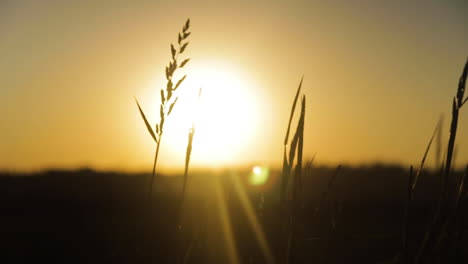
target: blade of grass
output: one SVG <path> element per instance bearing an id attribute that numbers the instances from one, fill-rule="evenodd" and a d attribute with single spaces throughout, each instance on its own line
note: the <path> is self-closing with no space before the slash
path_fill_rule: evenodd
<path id="1" fill-rule="evenodd" d="M 436 169 L 440 170 L 443 166 L 442 162 L 443 158 L 441 154 L 442 154 L 442 140 L 443 134 L 442 136 L 443 126 L 444 117 L 442 114 L 439 119 L 438 126 L 438 131 L 436 139 L 436 150 L 435 169 Z"/>
<path id="2" fill-rule="evenodd" d="M 294 115 L 295 109 L 300 92 L 304 77 L 302 76 L 301 80 L 296 93 L 291 110 L 290 116 L 288 124 L 288 126 L 284 142 L 285 147 L 286 146 L 288 142 L 289 132 L 290 134 L 290 129 L 292 121 Z"/>
<path id="3" fill-rule="evenodd" d="M 409 219 L 408 221 L 409 213 L 409 208 L 414 198 L 414 192 L 418 182 L 418 180 L 423 170 L 425 162 L 435 136 L 439 130 L 441 125 L 441 120 L 440 118 L 436 126 L 428 144 L 425 151 L 419 167 L 416 173 L 413 172 L 413 167 L 411 166 L 410 168 L 407 197 L 407 202 L 405 207 L 404 218 L 404 228 L 402 236 L 402 255 L 405 261 L 409 259 L 407 248 L 407 239 L 409 228 Z"/>
<path id="4" fill-rule="evenodd" d="M 288 237 L 288 243 L 286 257 L 287 255 L 287 263 L 294 263 L 295 257 L 294 251 L 292 251 L 296 248 L 297 232 L 298 234 L 296 221 L 297 222 L 300 206 L 300 191 L 302 184 L 302 167 L 303 145 L 304 130 L 305 114 L 305 109 L 306 103 L 305 96 L 303 96 L 301 102 L 301 113 L 293 142 L 297 142 L 290 147 L 293 152 L 297 151 L 297 161 L 294 173 L 294 178 L 292 198 L 292 212 L 290 216 L 290 233 Z M 291 162 L 293 162 L 293 158 Z"/>
<path id="5" fill-rule="evenodd" d="M 455 146 L 455 141 L 457 132 L 459 113 L 459 111 L 463 104 L 465 100 L 464 99 L 465 86 L 468 73 L 468 58 L 461 76 L 459 82 L 456 96 L 453 100 L 452 109 L 452 119 L 451 124 L 449 141 L 447 149 L 447 156 L 445 168 L 444 183 L 444 187 L 445 195 L 448 196 L 448 184 L 449 180 L 448 179 L 451 169 L 454 148 Z"/>
<path id="6" fill-rule="evenodd" d="M 296 93 L 291 110 L 290 116 L 284 142 L 283 161 L 282 180 L 280 194 L 280 198 L 283 203 L 286 199 L 286 193 L 293 162 L 290 156 L 290 158 L 288 162 L 287 153 L 287 147 L 290 131 L 292 121 L 299 96 L 303 81 L 304 76 L 302 76 L 302 77 L 297 90 Z M 292 145 L 291 148 L 293 148 Z"/>
<path id="7" fill-rule="evenodd" d="M 158 143 L 158 141 L 155 134 L 148 121 L 136 98 L 135 99 L 136 103 L 138 107 L 140 113 L 143 119 L 149 133 L 156 143 Z"/>
<path id="8" fill-rule="evenodd" d="M 459 82 L 456 95 L 453 99 L 452 108 L 452 116 L 449 139 L 446 152 L 446 158 L 444 170 L 442 174 L 442 190 L 440 198 L 439 198 L 433 218 L 429 228 L 426 232 L 415 259 L 415 263 L 419 263 L 425 260 L 422 258 L 429 258 L 429 254 L 433 252 L 438 243 L 440 243 L 440 238 L 442 238 L 447 217 L 450 217 L 449 208 L 449 195 L 450 191 L 449 186 L 449 177 L 451 173 L 454 148 L 458 125 L 459 111 L 464 101 L 465 86 L 468 73 L 468 59 L 467 59 L 461 76 Z"/>
<path id="9" fill-rule="evenodd" d="M 421 161 L 420 166 L 415 175 L 414 180 L 412 184 L 412 188 L 411 193 L 413 193 L 415 189 L 419 178 L 422 173 L 426 159 L 431 147 L 433 141 L 438 130 L 440 126 L 439 123 L 438 123 L 435 128 L 433 133 L 427 146 L 425 152 Z M 412 195 L 411 198 L 412 200 Z"/>
<path id="10" fill-rule="evenodd" d="M 171 56 L 172 60 L 170 61 L 168 66 L 165 67 L 165 74 L 167 82 L 166 85 L 166 90 L 161 89 L 160 117 L 159 124 L 156 125 L 156 135 L 146 119 L 146 117 L 135 97 L 135 99 L 146 126 L 151 135 L 157 144 L 156 148 L 149 192 L 149 199 L 151 198 L 156 170 L 161 140 L 163 134 L 165 121 L 166 119 L 172 111 L 177 101 L 177 95 L 174 100 L 172 96 L 176 90 L 186 77 L 186 76 L 183 77 L 177 82 L 174 88 L 173 80 L 174 74 L 178 68 L 182 67 L 189 61 L 185 59 L 182 66 L 178 66 L 178 60 L 179 56 L 186 48 L 189 43 L 188 41 L 184 43 L 182 41 L 187 39 L 190 34 L 189 30 L 190 22 L 189 18 L 183 26 L 183 32 L 178 34 L 178 49 L 175 48 L 173 44 L 171 44 Z M 169 111 L 166 110 L 169 105 Z"/>
<path id="11" fill-rule="evenodd" d="M 192 126 L 189 130 L 188 136 L 188 140 L 186 152 L 185 166 L 184 171 L 184 176 L 182 194 L 182 203 L 183 205 L 185 199 L 186 193 L 186 188 L 188 180 L 188 172 L 191 155 L 192 149 L 193 139 L 195 132 L 195 123 L 196 122 L 192 121 Z M 202 88 L 200 88 L 198 96 L 198 101 L 200 101 L 202 90 Z"/>

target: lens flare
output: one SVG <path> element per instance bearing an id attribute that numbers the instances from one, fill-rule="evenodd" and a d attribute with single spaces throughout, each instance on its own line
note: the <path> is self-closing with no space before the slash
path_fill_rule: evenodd
<path id="1" fill-rule="evenodd" d="M 249 183 L 254 186 L 259 186 L 265 184 L 268 179 L 269 175 L 269 171 L 268 168 L 259 166 L 254 166 L 252 169 L 252 171 L 249 177 Z"/>

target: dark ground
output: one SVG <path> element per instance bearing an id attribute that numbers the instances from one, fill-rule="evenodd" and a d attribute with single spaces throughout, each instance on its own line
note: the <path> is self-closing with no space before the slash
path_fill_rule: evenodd
<path id="1" fill-rule="evenodd" d="M 285 248 L 284 223 L 285 215 L 280 207 L 278 173 L 273 172 L 264 187 L 251 187 L 246 180 L 249 171 L 192 172 L 182 231 L 177 228 L 178 211 L 182 177 L 158 177 L 155 183 L 154 194 L 150 203 L 148 199 L 149 175 L 143 174 L 130 175 L 126 174 L 95 172 L 91 170 L 73 171 L 48 171 L 31 175 L 10 174 L 6 173 L 0 174 L 0 263 L 35 263 L 43 260 L 47 263 L 176 263 L 178 256 L 184 255 L 180 245 L 191 245 L 189 263 L 227 263 L 226 220 L 222 220 L 222 208 L 226 208 L 240 263 L 265 263 L 264 258 L 233 180 L 235 176 L 247 192 L 253 210 L 264 232 L 273 256 L 281 255 Z M 330 195 L 316 213 L 328 181 L 335 170 L 326 168 L 314 168 L 304 180 L 302 187 L 302 203 L 296 223 L 297 239 L 293 251 L 295 263 L 380 263 L 392 260 L 401 249 L 401 237 L 408 179 L 407 171 L 397 167 L 375 166 L 363 168 L 343 168 L 343 174 L 337 177 L 331 189 Z M 415 194 L 415 200 L 410 207 L 409 249 L 414 253 L 420 244 L 432 216 L 440 188 L 439 178 L 434 174 L 426 173 L 422 177 Z M 457 261 L 468 264 L 466 239 L 458 245 L 463 256 Z"/>

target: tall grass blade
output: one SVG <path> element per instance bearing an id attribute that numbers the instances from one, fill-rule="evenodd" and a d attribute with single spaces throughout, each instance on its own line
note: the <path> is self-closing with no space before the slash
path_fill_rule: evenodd
<path id="1" fill-rule="evenodd" d="M 158 143 L 158 141 L 155 134 L 148 121 L 136 98 L 135 99 L 136 103 L 139 109 L 139 111 L 144 121 L 148 131 L 156 143 Z"/>
<path id="2" fill-rule="evenodd" d="M 419 167 L 415 174 L 413 171 L 413 166 L 410 167 L 409 180 L 408 184 L 407 201 L 405 208 L 404 217 L 404 230 L 402 236 L 402 249 L 403 257 L 406 261 L 408 257 L 407 246 L 407 239 L 409 228 L 409 219 L 408 221 L 409 213 L 409 208 L 414 196 L 414 192 L 418 182 L 419 178 L 421 175 L 424 167 L 425 161 L 430 150 L 433 141 L 435 137 L 441 126 L 441 120 L 440 118 L 436 126 L 428 144 L 425 151 Z"/>
<path id="3" fill-rule="evenodd" d="M 449 139 L 446 152 L 446 157 L 444 170 L 442 174 L 442 192 L 437 204 L 436 208 L 430 227 L 426 232 L 415 259 L 415 263 L 421 263 L 423 257 L 429 257 L 424 253 L 434 251 L 440 244 L 445 232 L 446 223 L 447 223 L 450 216 L 449 209 L 450 205 L 449 198 L 450 191 L 449 184 L 449 177 L 451 173 L 456 136 L 457 132 L 459 115 L 459 111 L 464 101 L 465 86 L 468 73 L 468 58 L 461 76 L 459 82 L 456 95 L 453 99 L 452 106 L 452 116 Z"/>
<path id="4" fill-rule="evenodd" d="M 288 126 L 284 142 L 285 147 L 286 146 L 288 141 L 290 130 L 291 125 L 295 110 L 295 109 L 300 92 L 304 77 L 302 76 L 301 80 L 296 93 L 293 103 L 292 107 L 288 124 Z"/>
<path id="5" fill-rule="evenodd" d="M 292 121 L 302 85 L 304 76 L 302 76 L 301 80 L 296 93 L 291 110 L 290 116 L 284 142 L 283 161 L 283 167 L 281 181 L 280 192 L 280 199 L 284 202 L 286 198 L 286 194 L 288 186 L 290 176 L 292 168 L 295 145 L 297 143 L 297 139 L 293 139 L 293 141 L 290 147 L 289 162 L 287 154 L 287 147 L 291 126 Z"/>
<path id="6" fill-rule="evenodd" d="M 305 109 L 306 103 L 305 96 L 303 96 L 301 102 L 301 112 L 300 117 L 294 138 L 293 142 L 295 142 L 291 147 L 291 151 L 296 152 L 297 150 L 297 161 L 294 173 L 294 179 L 292 191 L 292 212 L 290 216 L 290 233 L 288 237 L 287 252 L 286 254 L 287 258 L 287 263 L 293 263 L 295 258 L 294 252 L 292 251 L 296 248 L 297 240 L 297 221 L 300 207 L 302 206 L 300 199 L 301 194 L 302 178 L 302 168 L 303 146 L 304 129 L 305 115 Z M 290 166 L 292 166 L 293 158 L 290 162 Z"/>
<path id="7" fill-rule="evenodd" d="M 447 197 L 448 187 L 448 179 L 451 169 L 454 148 L 455 146 L 455 142 L 457 131 L 458 123 L 459 111 L 464 102 L 464 96 L 466 81 L 468 73 L 468 58 L 461 76 L 459 82 L 456 96 L 453 100 L 452 109 L 452 120 L 451 124 L 449 141 L 447 151 L 447 155 L 445 167 L 444 184 L 444 188 L 445 194 Z"/>
<path id="8" fill-rule="evenodd" d="M 426 159 L 431 147 L 433 141 L 435 137 L 440 126 L 439 123 L 438 123 L 435 128 L 433 133 L 427 146 L 425 152 L 421 161 L 420 166 L 416 173 L 414 177 L 414 181 L 412 183 L 412 191 L 413 193 L 415 189 L 419 178 L 422 173 Z"/>
<path id="9" fill-rule="evenodd" d="M 464 95 L 466 86 L 466 81 L 468 74 L 468 58 L 465 64 L 464 69 L 460 78 L 459 81 L 457 92 L 457 98 L 458 108 L 462 108 L 460 107 L 465 103 L 468 98 L 464 99 Z"/>
<path id="10" fill-rule="evenodd" d="M 182 194 L 182 204 L 184 203 L 186 194 L 186 188 L 188 180 L 188 172 L 191 155 L 193 142 L 193 138 L 195 133 L 195 123 L 196 122 L 192 121 L 192 126 L 189 130 L 188 136 L 188 140 L 186 152 L 185 166 L 184 171 L 184 176 Z M 200 101 L 201 96 L 202 88 L 200 88 L 198 96 L 198 101 Z"/>
<path id="11" fill-rule="evenodd" d="M 302 182 L 302 165 L 303 153 L 304 137 L 304 133 L 305 115 L 306 99 L 304 95 L 301 102 L 301 113 L 299 123 L 297 130 L 298 137 L 297 152 L 297 160 L 296 167 L 294 175 L 294 180 L 293 197 L 295 205 L 297 206 L 300 198 L 299 197 L 301 192 Z"/>
<path id="12" fill-rule="evenodd" d="M 444 117 L 442 114 L 439 119 L 438 126 L 437 134 L 436 138 L 436 142 L 435 168 L 436 170 L 440 170 L 443 166 L 442 161 L 444 158 L 441 154 L 442 154 L 442 140 L 443 134 L 442 136 L 443 126 Z"/>

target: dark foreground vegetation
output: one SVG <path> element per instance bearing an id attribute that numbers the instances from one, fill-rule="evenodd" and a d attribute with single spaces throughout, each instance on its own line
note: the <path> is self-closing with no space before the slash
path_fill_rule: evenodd
<path id="1" fill-rule="evenodd" d="M 283 263 L 277 259 L 284 246 L 284 226 L 281 221 L 280 172 L 271 171 L 267 183 L 261 186 L 252 186 L 248 180 L 250 170 L 208 172 L 194 171 L 189 186 L 183 220 L 183 232 L 176 228 L 179 217 L 178 206 L 183 177 L 156 177 L 153 197 L 148 201 L 148 183 L 150 175 L 95 172 L 91 170 L 67 171 L 48 171 L 32 175 L 4 174 L 0 177 L 0 263 L 29 263 L 43 261 L 50 263 L 229 263 L 235 253 L 238 263 L 265 263 L 269 261 L 267 255 L 271 254 L 275 263 Z M 338 176 L 335 169 L 321 167 L 307 169 L 303 178 L 301 209 L 295 224 L 297 232 L 294 247 L 293 263 L 376 263 L 397 261 L 401 255 L 407 196 L 408 170 L 399 167 L 377 166 L 356 168 L 343 167 Z M 407 251 L 416 253 L 430 225 L 440 191 L 440 175 L 429 172 L 423 172 L 409 209 Z M 441 248 L 439 253 L 431 256 L 433 261 L 446 250 L 456 255 L 456 263 L 468 263 L 468 248 L 467 225 L 463 221 L 456 248 Z M 264 235 L 269 253 L 260 246 L 259 233 Z M 248 212 L 252 212 L 259 226 L 255 226 Z M 466 219 L 466 203 L 464 205 L 462 218 Z M 249 204 L 243 203 L 243 192 Z M 462 177 L 461 171 L 454 178 Z"/>

